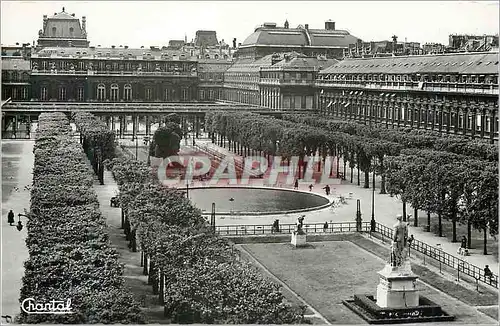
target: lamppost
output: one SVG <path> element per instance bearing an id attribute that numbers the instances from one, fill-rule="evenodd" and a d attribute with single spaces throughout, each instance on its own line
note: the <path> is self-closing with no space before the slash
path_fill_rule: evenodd
<path id="1" fill-rule="evenodd" d="M 234 198 L 231 197 L 229 200 L 232 204 L 231 207 L 231 215 L 234 215 Z"/>
<path id="2" fill-rule="evenodd" d="M 375 232 L 376 230 L 376 225 L 374 213 L 374 207 L 375 189 L 375 170 L 374 168 L 373 175 L 372 194 L 372 206 L 371 225 L 371 232 Z"/>

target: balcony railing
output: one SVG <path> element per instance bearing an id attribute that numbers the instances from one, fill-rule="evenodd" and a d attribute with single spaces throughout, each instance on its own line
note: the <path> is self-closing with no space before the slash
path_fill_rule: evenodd
<path id="1" fill-rule="evenodd" d="M 147 76 L 155 76 L 190 77 L 197 77 L 197 72 L 155 72 L 133 71 L 97 71 L 93 70 L 83 71 L 54 70 L 53 70 L 33 70 L 30 75 L 66 75 L 89 76 Z"/>
<path id="2" fill-rule="evenodd" d="M 445 92 L 468 93 L 480 94 L 499 95 L 498 84 L 472 83 L 444 82 L 427 82 L 405 81 L 392 82 L 388 81 L 344 81 L 322 80 L 315 80 L 315 87 L 330 87 L 353 88 L 378 89 L 381 90 L 413 90 Z"/>
<path id="3" fill-rule="evenodd" d="M 293 79 L 289 79 L 269 78 L 263 78 L 260 80 L 260 84 L 273 85 L 297 85 L 314 86 L 316 81 L 312 80 Z"/>

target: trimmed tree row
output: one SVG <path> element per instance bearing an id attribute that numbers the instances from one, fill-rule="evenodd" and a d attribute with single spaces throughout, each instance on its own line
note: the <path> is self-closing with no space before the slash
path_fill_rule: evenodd
<path id="1" fill-rule="evenodd" d="M 286 302 L 277 285 L 267 279 L 252 265 L 239 259 L 237 254 L 226 240 L 214 234 L 199 211 L 181 192 L 158 184 L 154 182 L 149 168 L 141 162 L 121 157 L 107 162 L 119 186 L 124 230 L 132 250 L 141 250 L 143 271 L 164 309 L 164 315 L 174 323 L 188 323 L 287 324 L 304 322 L 304 307 L 294 308 Z"/>
<path id="2" fill-rule="evenodd" d="M 358 174 L 357 182 L 360 186 L 360 171 L 365 173 L 365 188 L 369 188 L 369 173 L 381 174 L 384 169 L 384 161 L 387 156 L 397 155 L 402 148 L 401 144 L 383 140 L 357 136 L 342 132 L 326 130 L 305 124 L 267 117 L 256 114 L 248 113 L 220 111 L 207 112 L 205 126 L 212 135 L 212 142 L 218 142 L 222 147 L 228 139 L 230 149 L 243 156 L 254 154 L 264 155 L 269 158 L 278 155 L 285 159 L 298 155 L 300 160 L 299 168 L 306 164 L 304 157 L 318 154 L 324 163 L 327 156 L 336 157 L 337 175 L 339 175 L 339 160 L 343 156 L 344 167 L 343 167 L 345 177 L 348 163 L 351 170 L 351 183 L 353 176 L 353 170 L 357 166 Z M 385 193 L 385 177 L 382 173 L 382 182 L 381 193 Z"/>
<path id="3" fill-rule="evenodd" d="M 75 112 L 72 117 L 80 133 L 80 142 L 95 172 L 99 179 L 101 185 L 104 185 L 104 168 L 103 161 L 110 158 L 114 157 L 115 139 L 115 132 L 109 129 L 109 127 L 102 121 L 98 119 L 93 115 L 87 112 Z"/>
<path id="4" fill-rule="evenodd" d="M 25 273 L 22 283 L 20 302 L 28 298 L 33 298 L 36 303 L 48 303 L 53 300 L 70 301 L 72 314 L 26 314 L 23 310 L 19 316 L 18 323 L 47 323 L 54 324 L 73 323 L 77 324 L 98 323 L 144 323 L 145 319 L 137 303 L 123 285 L 123 267 L 118 261 L 118 253 L 109 244 L 105 221 L 100 212 L 97 197 L 93 189 L 93 180 L 81 147 L 71 136 L 71 130 L 68 119 L 61 113 L 42 113 L 39 118 L 39 126 L 34 151 L 33 186 L 31 192 L 31 207 L 28 215 L 26 244 L 29 251 L 29 258 L 25 263 Z"/>
<path id="5" fill-rule="evenodd" d="M 401 144 L 406 148 L 410 148 L 431 149 L 469 156 L 494 162 L 498 160 L 498 147 L 482 139 L 469 139 L 463 137 L 441 133 L 437 131 L 415 129 L 408 127 L 397 127 L 389 129 L 382 126 L 370 126 L 350 121 L 338 120 L 321 115 L 309 114 L 311 115 L 295 114 L 284 114 L 282 118 L 288 121 L 298 122 L 332 131 L 340 131 L 352 135 L 384 140 Z"/>
<path id="6" fill-rule="evenodd" d="M 409 203 L 416 209 L 422 209 L 428 211 L 428 228 L 430 228 L 430 212 L 438 214 L 438 235 L 442 236 L 442 217 L 452 221 L 453 241 L 457 242 L 456 231 L 456 222 L 467 223 L 468 227 L 468 244 L 470 248 L 471 227 L 484 231 L 484 254 L 487 254 L 486 246 L 487 232 L 495 236 L 498 232 L 498 167 L 496 163 L 477 160 L 459 155 L 437 151 L 408 149 L 410 150 L 403 150 L 400 156 L 389 158 L 386 171 L 389 193 L 400 196 L 404 204 Z"/>

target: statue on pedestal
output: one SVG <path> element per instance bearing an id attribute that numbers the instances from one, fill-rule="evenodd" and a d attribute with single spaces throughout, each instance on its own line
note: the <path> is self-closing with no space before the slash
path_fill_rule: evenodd
<path id="1" fill-rule="evenodd" d="M 294 234 L 300 235 L 304 235 L 306 233 L 303 230 L 303 221 L 305 217 L 305 215 L 301 215 L 298 219 L 296 223 L 296 228 L 294 232 Z"/>
<path id="2" fill-rule="evenodd" d="M 398 215 L 397 218 L 398 222 L 394 226 L 394 235 L 391 248 L 391 267 L 400 267 L 407 258 L 408 247 L 407 249 L 408 230 L 407 223 L 402 221 L 402 215 Z"/>

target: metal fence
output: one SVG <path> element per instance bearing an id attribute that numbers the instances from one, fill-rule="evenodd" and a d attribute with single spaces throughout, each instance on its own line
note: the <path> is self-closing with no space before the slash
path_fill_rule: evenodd
<path id="1" fill-rule="evenodd" d="M 460 279 L 460 272 L 476 280 L 496 288 L 498 288 L 498 275 L 493 275 L 490 277 L 484 275 L 484 270 L 459 258 L 445 252 L 441 248 L 434 247 L 415 239 L 411 244 L 410 250 L 414 250 L 424 255 L 424 257 L 429 257 L 435 260 L 439 263 L 451 268 L 457 272 L 457 279 Z M 381 234 L 382 238 L 386 237 L 392 240 L 393 234 L 393 229 L 378 223 L 376 223 L 376 232 Z"/>
<path id="2" fill-rule="evenodd" d="M 271 225 L 258 224 L 260 225 L 224 225 L 215 227 L 216 233 L 222 236 L 239 236 L 250 235 L 291 234 L 296 228 L 296 224 L 279 224 L 279 229 L 277 232 Z M 303 227 L 304 231 L 309 234 L 337 233 L 352 232 L 356 232 L 357 230 L 356 222 L 335 222 L 333 223 L 329 223 L 325 229 L 325 223 L 314 223 L 304 224 Z M 369 232 L 370 228 L 370 222 L 362 222 L 361 228 L 361 232 Z"/>
<path id="3" fill-rule="evenodd" d="M 457 272 L 457 279 L 460 279 L 461 273 L 470 277 L 477 281 L 498 289 L 498 275 L 493 274 L 491 277 L 485 276 L 483 269 L 445 252 L 441 248 L 433 247 L 425 243 L 415 239 L 411 244 L 410 249 L 420 253 L 425 257 L 431 258 L 441 265 L 442 264 Z M 256 224 L 254 225 L 221 225 L 215 227 L 216 233 L 222 236 L 239 236 L 291 234 L 296 228 L 296 224 L 279 224 L 279 228 L 277 231 L 271 224 Z M 321 223 L 311 223 L 303 225 L 304 231 L 309 234 L 325 234 L 352 232 L 358 232 L 356 222 L 345 222 Z M 393 239 L 393 229 L 382 224 L 376 223 L 375 234 L 379 234 L 382 239 Z M 362 222 L 359 232 L 371 233 L 370 222 Z"/>

